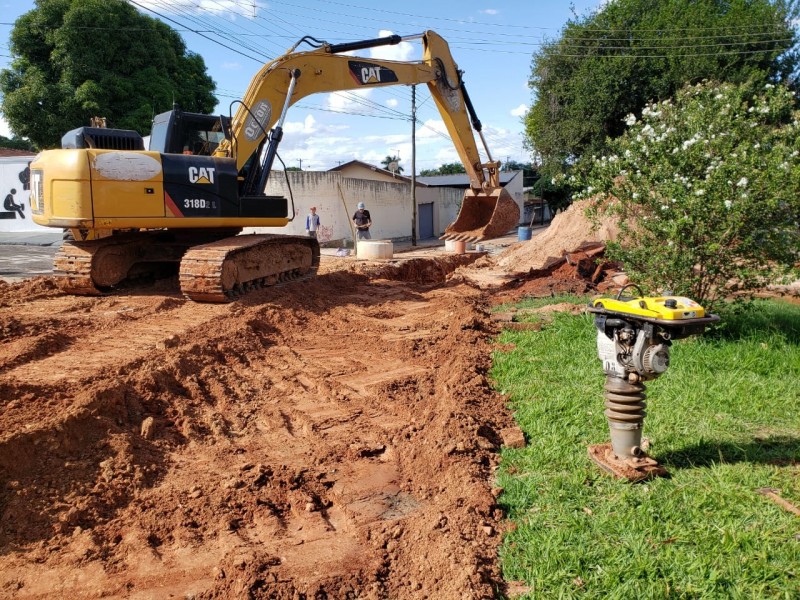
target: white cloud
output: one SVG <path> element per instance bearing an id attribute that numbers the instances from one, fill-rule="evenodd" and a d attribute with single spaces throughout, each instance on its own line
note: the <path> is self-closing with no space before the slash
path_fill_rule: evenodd
<path id="1" fill-rule="evenodd" d="M 370 57 L 374 59 L 400 61 L 406 62 L 412 60 L 418 48 L 415 45 L 408 42 L 400 42 L 399 44 L 386 46 L 380 46 L 370 49 Z M 393 35 L 393 32 L 389 30 L 380 30 L 377 37 L 387 37 Z"/>
<path id="2" fill-rule="evenodd" d="M 499 14 L 499 11 L 495 9 L 487 9 L 478 11 L 482 14 L 491 15 L 493 16 Z"/>
<path id="3" fill-rule="evenodd" d="M 238 71 L 242 69 L 242 67 L 241 63 L 237 62 L 226 62 L 221 65 L 223 69 L 228 70 L 233 70 Z"/>
<path id="4" fill-rule="evenodd" d="M 517 117 L 521 117 L 525 115 L 528 109 L 527 105 L 523 104 L 522 104 L 517 107 L 511 110 L 510 113 L 513 116 Z"/>
<path id="5" fill-rule="evenodd" d="M 417 129 L 416 134 L 418 139 L 424 139 L 429 138 L 445 140 L 442 136 L 446 136 L 446 139 L 449 140 L 449 135 L 443 121 L 439 119 L 429 119 L 424 121 L 423 125 Z"/>
<path id="6" fill-rule="evenodd" d="M 8 122 L 4 118 L 0 116 L 0 135 L 9 138 L 12 136 L 10 128 Z"/>
<path id="7" fill-rule="evenodd" d="M 328 94 L 325 101 L 326 107 L 330 110 L 338 112 L 350 112 L 367 113 L 372 110 L 363 103 L 358 101 L 360 99 L 369 100 L 372 90 L 365 88 L 362 88 L 349 91 L 335 92 Z"/>
<path id="8" fill-rule="evenodd" d="M 398 100 L 393 98 L 391 98 L 386 101 L 386 106 L 393 108 L 397 107 L 399 104 Z"/>
<path id="9" fill-rule="evenodd" d="M 295 135 L 307 135 L 315 133 L 317 130 L 317 123 L 313 116 L 308 114 L 302 122 L 286 122 L 284 125 L 284 129 L 285 133 Z"/>
<path id="10" fill-rule="evenodd" d="M 261 7 L 260 3 L 256 3 L 252 0 L 199 0 L 173 0 L 168 4 L 161 0 L 137 0 L 137 4 L 146 9 L 160 13 L 179 14 L 189 12 L 197 12 L 212 13 L 225 16 L 233 20 L 238 16 L 249 18 L 255 18 L 257 9 Z"/>

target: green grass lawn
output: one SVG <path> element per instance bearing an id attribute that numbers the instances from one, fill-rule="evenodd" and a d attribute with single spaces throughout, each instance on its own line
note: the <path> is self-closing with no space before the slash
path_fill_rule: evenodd
<path id="1" fill-rule="evenodd" d="M 764 487 L 776 488 L 784 499 L 800 507 L 800 306 L 778 301 L 759 301 L 744 315 L 725 317 L 723 328 L 714 334 L 677 341 L 672 348 L 670 370 L 647 386 L 648 406 L 643 435 L 651 441 L 650 454 L 669 470 L 671 476 L 633 485 L 608 476 L 588 458 L 587 445 L 610 441 L 603 405 L 604 376 L 596 351 L 596 333 L 591 315 L 573 316 L 559 314 L 540 331 L 505 331 L 499 339 L 503 349 L 495 353 L 493 375 L 497 388 L 509 395 L 512 407 L 529 443 L 524 449 L 504 449 L 497 483 L 505 490 L 499 499 L 516 528 L 507 534 L 500 552 L 505 580 L 522 582 L 529 589 L 524 598 L 591 598 L 614 599 L 683 598 L 800 598 L 800 519 L 757 491 Z"/>

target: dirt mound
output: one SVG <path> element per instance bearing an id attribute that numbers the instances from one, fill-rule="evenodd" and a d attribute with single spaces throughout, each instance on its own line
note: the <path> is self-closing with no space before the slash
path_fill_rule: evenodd
<path id="1" fill-rule="evenodd" d="M 363 268 L 342 262 L 339 269 L 324 264 L 317 279 L 262 291 L 231 305 L 202 305 L 186 301 L 169 285 L 98 298 L 63 296 L 46 277 L 0 288 L 0 596 L 12 598 L 178 597 L 213 598 L 488 598 L 503 586 L 496 559 L 503 518 L 491 488 L 503 431 L 514 425 L 503 398 L 492 390 L 486 378 L 495 330 L 484 294 L 465 284 L 433 285 L 451 266 L 417 264 Z"/>
<path id="2" fill-rule="evenodd" d="M 524 272 L 531 269 L 535 270 L 546 269 L 555 261 L 560 261 L 566 253 L 574 251 L 583 245 L 595 242 L 605 242 L 616 239 L 619 231 L 617 223 L 613 217 L 605 216 L 596 228 L 584 213 L 592 200 L 576 201 L 564 211 L 554 217 L 550 226 L 527 242 L 516 244 L 496 258 L 496 266 L 511 272 Z"/>

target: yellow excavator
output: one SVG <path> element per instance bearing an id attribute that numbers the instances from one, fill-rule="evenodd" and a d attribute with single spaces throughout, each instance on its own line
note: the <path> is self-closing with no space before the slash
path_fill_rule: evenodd
<path id="1" fill-rule="evenodd" d="M 178 265 L 180 286 L 185 296 L 196 301 L 227 302 L 259 287 L 315 274 L 321 252 L 314 238 L 285 235 L 239 235 L 245 227 L 284 227 L 295 215 L 285 197 L 267 196 L 264 192 L 283 133 L 283 123 L 289 107 L 307 95 L 367 87 L 426 83 L 471 181 L 457 219 L 447 227 L 442 238 L 473 242 L 503 235 L 519 223 L 519 208 L 499 182 L 499 162 L 492 161 L 458 68 L 445 41 L 433 31 L 411 36 L 394 36 L 334 45 L 305 36 L 282 56 L 260 68 L 233 117 L 186 113 L 177 107 L 154 118 L 148 150 L 137 132 L 92 126 L 79 128 L 64 135 L 61 148 L 40 153 L 31 165 L 31 213 L 36 224 L 66 229 L 70 234 L 53 261 L 59 287 L 70 293 L 98 296 L 140 276 Z M 421 38 L 424 58 L 417 63 L 358 58 L 344 53 Z M 472 128 L 479 133 L 489 161 L 482 164 Z M 308 44 L 313 50 L 297 51 L 299 45 Z"/>

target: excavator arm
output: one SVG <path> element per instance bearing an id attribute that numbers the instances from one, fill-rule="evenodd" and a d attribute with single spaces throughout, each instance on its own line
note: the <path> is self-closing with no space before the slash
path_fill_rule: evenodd
<path id="1" fill-rule="evenodd" d="M 306 37 L 282 56 L 267 64 L 255 75 L 231 123 L 231 138 L 219 146 L 214 155 L 233 157 L 240 173 L 246 174 L 245 196 L 263 191 L 283 134 L 283 121 L 290 106 L 311 94 L 396 85 L 427 84 L 470 180 L 470 185 L 457 220 L 446 229 L 443 239 L 478 240 L 503 235 L 519 223 L 519 208 L 499 184 L 499 162 L 493 161 L 481 133 L 481 125 L 470 102 L 459 70 L 444 39 L 431 30 L 421 34 L 406 37 L 394 36 L 358 42 L 333 45 Z M 351 51 L 399 43 L 420 38 L 423 44 L 423 56 L 421 62 L 406 62 L 360 58 L 344 54 Z M 480 134 L 488 161 L 482 163 L 472 128 Z M 314 50 L 299 52 L 295 48 L 302 42 L 318 45 Z"/>

